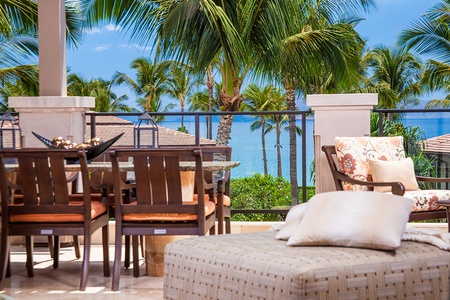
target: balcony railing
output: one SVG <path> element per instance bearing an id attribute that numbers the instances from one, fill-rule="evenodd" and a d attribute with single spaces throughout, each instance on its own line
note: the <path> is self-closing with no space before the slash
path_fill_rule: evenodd
<path id="1" fill-rule="evenodd" d="M 247 177 L 257 173 L 263 173 L 262 166 L 261 130 L 250 131 L 250 126 L 252 122 L 263 116 L 280 115 L 296 115 L 296 125 L 303 133 L 295 139 L 296 150 L 293 154 L 298 162 L 296 166 L 289 166 L 290 148 L 289 133 L 283 129 L 281 136 L 282 140 L 278 145 L 274 139 L 275 132 L 266 134 L 266 149 L 270 152 L 268 160 L 269 174 L 277 176 L 276 166 L 277 162 L 274 153 L 277 147 L 282 147 L 283 177 L 289 181 L 290 167 L 296 168 L 297 174 L 297 184 L 300 190 L 298 202 L 307 202 L 307 187 L 315 184 L 310 175 L 314 173 L 314 147 L 313 128 L 314 120 L 309 111 L 283 112 L 214 112 L 210 113 L 204 112 L 189 112 L 151 113 L 152 117 L 165 116 L 165 121 L 160 126 L 176 129 L 181 126 L 181 116 L 184 116 L 184 124 L 188 132 L 195 137 L 193 145 L 200 145 L 200 138 L 207 138 L 204 118 L 208 117 L 212 118 L 214 124 L 212 137 L 214 141 L 217 131 L 217 124 L 221 115 L 233 115 L 234 117 L 229 145 L 233 147 L 233 160 L 242 162 L 240 167 L 232 171 L 232 177 Z M 390 114 L 402 114 L 401 121 L 407 126 L 417 126 L 424 131 L 423 138 L 430 138 L 443 135 L 450 134 L 450 109 L 415 109 L 411 110 L 383 109 L 377 109 L 373 111 L 379 115 L 379 135 L 382 135 L 383 120 Z M 142 112 L 124 113 L 109 113 L 87 112 L 86 116 L 90 116 L 90 137 L 96 136 L 97 122 L 97 116 L 115 116 L 136 123 Z M 238 213 L 286 213 L 288 209 L 273 209 L 243 210 L 232 211 L 233 214 Z M 450 175 L 450 168 L 445 167 L 439 174 Z M 283 127 L 287 126 L 286 122 Z"/>
<path id="2" fill-rule="evenodd" d="M 232 178 L 250 176 L 256 173 L 263 173 L 261 137 L 261 128 L 251 132 L 250 127 L 252 122 L 262 117 L 296 115 L 296 126 L 300 129 L 302 134 L 296 137 L 295 144 L 297 151 L 293 152 L 296 157 L 297 165 L 289 166 L 290 144 L 287 128 L 287 122 L 282 124 L 281 141 L 279 146 L 275 139 L 275 130 L 265 135 L 268 158 L 269 174 L 277 177 L 276 147 L 281 147 L 283 177 L 289 181 L 290 168 L 295 167 L 297 175 L 297 185 L 301 192 L 299 193 L 300 199 L 295 199 L 293 204 L 307 201 L 307 187 L 315 184 L 309 179 L 308 170 L 312 163 L 314 153 L 312 129 L 314 120 L 307 118 L 309 111 L 300 111 L 292 112 L 282 111 L 280 112 L 220 112 L 206 113 L 202 112 L 170 113 L 151 113 L 152 117 L 164 116 L 165 120 L 160 126 L 175 129 L 181 126 L 181 117 L 183 116 L 185 126 L 189 133 L 195 136 L 195 142 L 191 145 L 200 145 L 200 138 L 207 138 L 206 131 L 206 123 L 204 118 L 208 117 L 212 118 L 214 123 L 212 136 L 214 141 L 217 133 L 217 123 L 221 115 L 233 115 L 234 117 L 229 144 L 233 149 L 232 160 L 240 161 L 241 165 L 232 171 Z M 91 117 L 90 137 L 96 136 L 97 116 L 114 116 L 124 118 L 136 123 L 141 113 L 104 113 L 88 112 L 87 115 Z M 245 214 L 252 213 L 276 213 L 285 214 L 288 209 L 260 209 L 256 210 L 240 209 L 234 209 L 231 214 L 241 213 Z"/>

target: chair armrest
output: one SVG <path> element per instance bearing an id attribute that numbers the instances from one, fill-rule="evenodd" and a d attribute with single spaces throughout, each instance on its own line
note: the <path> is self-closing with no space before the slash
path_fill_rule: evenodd
<path id="1" fill-rule="evenodd" d="M 444 178 L 430 177 L 420 176 L 416 175 L 416 180 L 422 182 L 440 183 L 441 182 L 450 182 L 450 178 Z"/>
<path id="2" fill-rule="evenodd" d="M 217 193 L 222 193 L 223 195 L 224 191 L 224 182 L 226 182 L 222 179 L 219 179 L 217 182 Z"/>
<path id="3" fill-rule="evenodd" d="M 384 187 L 389 186 L 391 187 L 392 191 L 393 194 L 403 196 L 405 192 L 405 188 L 403 184 L 400 182 L 383 182 L 363 181 L 354 179 L 342 173 L 338 172 L 335 175 L 339 180 L 353 184 L 371 187 L 384 186 Z"/>

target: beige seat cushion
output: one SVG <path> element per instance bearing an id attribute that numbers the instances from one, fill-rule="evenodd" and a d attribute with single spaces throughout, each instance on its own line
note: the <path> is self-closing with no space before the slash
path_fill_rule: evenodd
<path id="1" fill-rule="evenodd" d="M 194 221 L 198 219 L 198 215 L 196 214 L 163 213 L 148 213 L 136 214 L 123 214 L 123 221 L 174 221 L 172 222 L 181 221 Z M 215 210 L 215 204 L 210 201 L 205 201 L 205 216 L 212 214 Z M 199 203 L 195 201 L 190 201 L 192 202 L 188 202 L 182 203 L 185 205 L 194 205 Z M 135 205 L 136 203 L 134 202 L 128 205 Z"/>
<path id="2" fill-rule="evenodd" d="M 81 214 L 24 214 L 22 215 L 11 215 L 11 222 L 83 222 L 85 217 Z M 97 201 L 91 201 L 91 218 L 94 219 L 106 211 L 106 205 L 101 202 Z M 82 205 L 84 203 L 81 201 L 71 201 L 69 205 L 78 206 Z"/>
<path id="3" fill-rule="evenodd" d="M 227 195 L 223 195 L 223 205 L 229 207 L 231 204 L 231 200 L 229 196 Z M 210 201 L 210 199 L 209 194 L 205 194 L 204 197 L 204 201 Z M 198 194 L 194 194 L 194 198 L 193 196 L 194 201 L 198 201 Z M 217 204 L 217 195 L 215 195 L 214 199 L 214 203 Z"/>

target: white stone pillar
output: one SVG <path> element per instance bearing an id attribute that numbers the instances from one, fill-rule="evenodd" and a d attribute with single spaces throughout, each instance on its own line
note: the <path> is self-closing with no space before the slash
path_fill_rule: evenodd
<path id="1" fill-rule="evenodd" d="M 39 40 L 39 96 L 67 96 L 66 51 L 66 29 L 65 4 L 65 0 L 38 0 L 38 18 Z"/>
<path id="2" fill-rule="evenodd" d="M 38 0 L 39 59 L 39 97 L 12 97 L 8 98 L 9 106 L 19 113 L 19 121 L 22 132 L 22 147 L 46 147 L 30 133 L 33 131 L 49 139 L 59 136 L 69 139 L 74 143 L 83 143 L 86 124 L 85 112 L 91 108 L 95 107 L 95 99 L 91 97 L 67 97 L 66 43 L 66 33 L 65 0 Z"/>
<path id="3" fill-rule="evenodd" d="M 322 145 L 333 145 L 335 136 L 366 136 L 370 135 L 370 114 L 373 106 L 378 104 L 378 94 L 321 94 L 319 95 L 307 95 L 307 105 L 311 107 L 314 113 L 314 134 L 315 152 L 316 184 L 316 193 L 331 191 L 335 190 L 330 169 L 326 160 L 326 158 L 321 149 Z"/>
<path id="4" fill-rule="evenodd" d="M 95 99 L 92 97 L 71 97 L 50 96 L 46 97 L 9 97 L 9 106 L 14 107 L 15 111 L 19 113 L 19 120 L 23 135 L 22 139 L 23 143 L 22 147 L 45 147 L 40 141 L 33 136 L 31 132 L 33 131 L 49 139 L 59 136 L 69 139 L 73 142 L 80 143 L 84 141 L 85 126 L 86 122 L 85 117 L 85 112 L 90 108 L 95 106 Z"/>

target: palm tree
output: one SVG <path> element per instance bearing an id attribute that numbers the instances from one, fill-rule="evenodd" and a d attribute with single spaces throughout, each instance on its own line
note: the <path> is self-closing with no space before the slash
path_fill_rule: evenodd
<path id="1" fill-rule="evenodd" d="M 175 107 L 175 104 L 171 103 L 166 104 L 164 107 L 161 98 L 158 98 L 153 101 L 149 102 L 147 98 L 138 98 L 136 101 L 138 105 L 139 106 L 149 112 L 159 112 L 163 113 L 167 112 Z M 162 115 L 151 115 L 152 118 L 155 123 L 158 124 L 162 123 L 165 119 L 166 118 Z"/>
<path id="2" fill-rule="evenodd" d="M 203 80 L 198 74 L 194 73 L 192 67 L 185 64 L 180 64 L 174 63 L 171 67 L 168 74 L 167 83 L 167 95 L 178 100 L 180 104 L 181 112 L 184 113 L 186 102 L 187 100 L 203 82 Z M 184 114 L 181 117 L 181 131 L 186 131 L 184 124 Z"/>
<path id="3" fill-rule="evenodd" d="M 68 95 L 73 96 L 89 96 L 95 98 L 95 106 L 94 111 L 101 112 L 129 112 L 133 110 L 130 107 L 124 103 L 128 98 L 125 94 L 119 97 L 111 91 L 112 81 L 108 81 L 101 78 L 96 78 L 88 80 L 76 74 L 68 74 Z"/>
<path id="4" fill-rule="evenodd" d="M 28 86 L 26 81 L 20 80 L 14 80 L 12 81 L 8 81 L 1 85 L 0 86 L 0 111 L 4 112 L 9 111 L 13 111 L 13 109 L 9 108 L 8 101 L 8 97 L 19 96 L 38 96 L 38 86 L 36 80 L 33 87 Z"/>
<path id="5" fill-rule="evenodd" d="M 210 112 L 219 111 L 220 109 L 218 106 L 217 101 L 212 101 L 210 92 L 209 94 L 209 87 L 208 90 L 198 91 L 190 97 L 190 105 L 188 109 L 190 111 L 197 111 Z M 208 139 L 212 139 L 212 116 L 208 115 L 205 115 L 206 135 Z"/>
<path id="6" fill-rule="evenodd" d="M 118 85 L 125 84 L 131 88 L 139 98 L 138 103 L 143 109 L 145 111 L 159 112 L 153 109 L 160 109 L 161 107 L 160 99 L 163 94 L 167 93 L 168 87 L 167 83 L 169 70 L 170 70 L 171 62 L 167 61 L 159 62 L 155 59 L 152 63 L 148 58 L 140 57 L 132 61 L 131 66 L 136 72 L 136 81 L 123 72 L 116 72 L 113 77 L 113 82 Z"/>
<path id="7" fill-rule="evenodd" d="M 370 85 L 377 87 L 382 87 L 383 93 L 379 93 L 379 108 L 397 108 L 406 104 L 404 103 L 415 103 L 414 100 L 419 100 L 415 97 L 422 93 L 420 82 L 422 70 L 422 66 L 419 60 L 405 48 L 397 49 L 391 49 L 382 45 L 367 53 L 362 61 L 373 71 L 373 75 L 369 79 Z M 387 118 L 392 119 L 391 115 Z"/>
<path id="8" fill-rule="evenodd" d="M 241 109 L 242 111 L 259 112 L 263 112 L 272 110 L 273 94 L 275 89 L 273 85 L 268 85 L 261 88 L 254 84 L 249 84 L 244 93 L 244 100 Z M 261 143 L 263 158 L 263 164 L 264 174 L 268 175 L 267 159 L 265 137 L 267 127 L 266 124 L 266 115 L 258 115 L 256 120 L 252 123 L 250 129 L 254 131 L 261 128 Z"/>
<path id="9" fill-rule="evenodd" d="M 278 114 L 274 115 L 269 115 L 267 118 L 267 124 L 265 134 L 269 133 L 273 130 L 275 130 L 276 138 L 276 142 L 275 146 L 277 151 L 277 171 L 278 177 L 282 177 L 281 151 L 282 146 L 281 143 L 281 126 L 288 123 L 288 115 L 283 115 Z M 285 94 L 282 93 L 280 89 L 274 89 L 272 93 L 272 101 L 271 105 L 273 111 L 283 111 L 287 110 L 287 105 L 286 101 Z M 288 126 L 286 129 L 288 130 Z"/>
<path id="10" fill-rule="evenodd" d="M 263 73 L 268 78 L 282 83 L 286 91 L 287 110 L 296 111 L 295 98 L 295 92 L 306 93 L 317 74 L 332 74 L 334 82 L 347 82 L 351 85 L 355 77 L 355 73 L 358 69 L 360 59 L 360 51 L 363 43 L 354 29 L 358 19 L 349 16 L 372 5 L 375 1 L 341 1 L 337 2 L 323 1 L 305 1 L 287 0 L 270 2 L 263 22 L 264 26 L 262 34 L 265 38 L 265 43 L 260 45 L 258 51 L 264 54 L 262 58 L 257 61 L 256 69 Z M 296 128 L 296 119 L 294 114 L 289 114 L 290 162 L 290 176 L 292 200 L 293 205 L 298 203 Z"/>
<path id="11" fill-rule="evenodd" d="M 219 58 L 223 87 L 218 99 L 222 111 L 238 111 L 242 101 L 241 86 L 250 69 L 271 73 L 273 78 L 283 81 L 287 91 L 288 110 L 295 111 L 295 100 L 294 93 L 298 80 L 309 74 L 314 74 L 315 68 L 323 63 L 331 67 L 338 81 L 350 68 L 348 61 L 358 37 L 351 24 L 328 26 L 335 24 L 348 15 L 369 7 L 374 4 L 374 0 L 312 1 L 304 0 L 245 0 L 225 1 L 183 0 L 178 1 L 162 0 L 157 2 L 93 0 L 87 11 L 87 18 L 92 26 L 105 19 L 110 20 L 130 30 L 133 39 L 139 42 L 148 43 L 156 36 L 155 41 L 162 56 L 190 63 L 199 71 L 203 71 Z M 291 180 L 293 203 L 298 203 L 298 189 L 296 167 L 295 118 L 292 114 L 290 120 L 291 124 L 290 135 L 291 142 L 290 146 Z M 221 115 L 216 143 L 220 145 L 226 145 L 230 137 L 233 115 Z"/>
<path id="12" fill-rule="evenodd" d="M 399 37 L 398 44 L 424 55 L 433 58 L 426 61 L 422 82 L 431 91 L 442 90 L 448 94 L 442 102 L 438 100 L 428 103 L 427 107 L 449 107 L 450 93 L 449 87 L 450 73 L 450 48 L 447 46 L 450 39 L 450 21 L 448 17 L 450 9 L 450 0 L 442 0 L 431 7 L 429 11 L 411 24 L 411 26 L 402 32 Z"/>
<path id="13" fill-rule="evenodd" d="M 22 1 L 10 0 L 0 1 L 0 82 L 3 83 L 9 82 L 14 85 L 18 84 L 27 91 L 26 95 L 31 96 L 36 95 L 35 91 L 39 81 L 36 66 L 33 62 L 36 61 L 38 52 L 37 31 L 38 16 L 37 13 L 37 1 L 29 0 Z M 82 39 L 82 26 L 84 20 L 80 14 L 81 10 L 80 1 L 68 1 L 66 4 L 66 32 L 68 45 L 75 47 L 81 43 Z"/>

